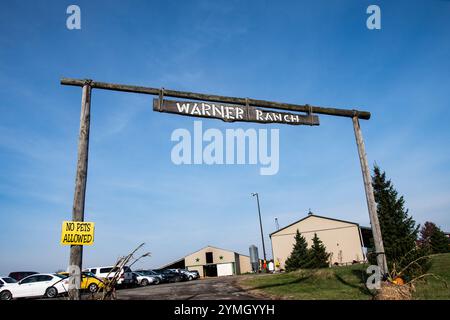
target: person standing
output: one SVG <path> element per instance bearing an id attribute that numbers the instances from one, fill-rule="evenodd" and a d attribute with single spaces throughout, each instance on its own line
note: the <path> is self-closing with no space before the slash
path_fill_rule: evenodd
<path id="1" fill-rule="evenodd" d="M 270 260 L 268 266 L 269 273 L 270 271 L 271 273 L 274 272 L 274 264 L 273 260 Z"/>

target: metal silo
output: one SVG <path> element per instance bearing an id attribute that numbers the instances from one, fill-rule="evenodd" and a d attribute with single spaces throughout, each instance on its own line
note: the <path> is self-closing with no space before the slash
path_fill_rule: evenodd
<path id="1" fill-rule="evenodd" d="M 259 268 L 259 261 L 258 248 L 254 245 L 249 246 L 250 260 L 253 272 L 258 272 Z"/>

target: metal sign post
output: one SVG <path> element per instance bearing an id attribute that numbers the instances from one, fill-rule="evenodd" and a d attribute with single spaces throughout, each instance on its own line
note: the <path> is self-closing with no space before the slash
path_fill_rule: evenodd
<path id="1" fill-rule="evenodd" d="M 260 227 L 261 237 L 263 252 L 264 262 L 266 262 L 266 255 L 265 244 L 264 240 L 262 223 L 261 216 L 260 205 L 259 198 L 259 194 L 257 193 L 252 193 L 252 196 L 256 196 L 257 202 L 258 211 Z"/>

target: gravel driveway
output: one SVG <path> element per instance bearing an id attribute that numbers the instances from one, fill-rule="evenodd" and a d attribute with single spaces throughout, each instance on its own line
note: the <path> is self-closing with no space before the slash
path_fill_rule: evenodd
<path id="1" fill-rule="evenodd" d="M 168 283 L 130 289 L 117 290 L 117 299 L 122 300 L 151 300 L 155 299 L 162 300 L 243 300 L 260 300 L 265 298 L 261 296 L 256 296 L 245 291 L 236 284 L 238 276 L 227 276 L 229 277 L 212 278 L 174 283 Z"/>

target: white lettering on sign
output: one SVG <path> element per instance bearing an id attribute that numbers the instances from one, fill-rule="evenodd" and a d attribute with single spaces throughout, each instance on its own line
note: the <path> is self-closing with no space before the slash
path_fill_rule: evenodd
<path id="1" fill-rule="evenodd" d="M 205 102 L 197 103 L 181 103 L 177 102 L 176 104 L 178 112 L 190 115 L 197 116 L 203 116 L 212 117 L 223 118 L 227 120 L 244 120 L 244 109 L 238 106 L 229 106 L 213 104 L 203 103 Z"/>
<path id="2" fill-rule="evenodd" d="M 162 104 L 158 99 L 154 99 L 154 111 L 173 113 L 197 117 L 204 117 L 220 119 L 228 122 L 241 121 L 263 123 L 283 123 L 297 125 L 301 124 L 312 125 L 319 125 L 319 121 L 316 115 L 309 114 L 305 115 L 290 113 L 262 110 L 255 107 L 202 102 L 186 102 L 163 100 Z"/>

